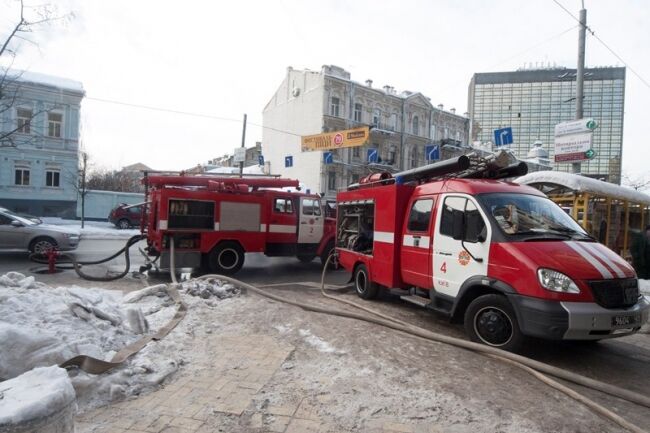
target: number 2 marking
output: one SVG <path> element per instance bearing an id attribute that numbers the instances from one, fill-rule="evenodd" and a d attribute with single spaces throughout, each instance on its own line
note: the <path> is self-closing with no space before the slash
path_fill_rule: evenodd
<path id="1" fill-rule="evenodd" d="M 440 266 L 440 271 L 444 273 L 448 272 L 447 271 L 446 261 L 445 263 L 444 261 L 441 267 Z"/>

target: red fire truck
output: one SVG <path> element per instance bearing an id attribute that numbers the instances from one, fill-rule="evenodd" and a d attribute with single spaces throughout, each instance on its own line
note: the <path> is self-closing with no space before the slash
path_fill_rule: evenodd
<path id="1" fill-rule="evenodd" d="M 639 293 L 637 278 L 633 268 L 619 256 L 593 239 L 559 207 L 536 189 L 495 179 L 526 173 L 525 165 L 503 165 L 501 156 L 490 159 L 463 156 L 394 175 L 377 173 L 337 194 L 337 248 L 340 265 L 352 275 L 357 294 L 363 298 L 374 298 L 381 288 L 397 293 L 405 300 L 448 316 L 454 322 L 463 322 L 466 332 L 473 341 L 515 351 L 527 336 L 561 340 L 595 340 L 632 334 L 649 318 L 650 302 Z"/>
<path id="2" fill-rule="evenodd" d="M 175 251 L 175 265 L 179 268 L 195 268 L 202 267 L 212 272 L 222 274 L 234 274 L 243 266 L 246 253 L 261 252 L 268 256 L 295 256 L 303 262 L 309 262 L 319 255 L 324 262 L 330 252 L 334 251 L 335 220 L 324 215 L 319 196 L 305 193 L 283 191 L 282 188 L 298 189 L 298 180 L 271 178 L 239 178 L 213 177 L 205 175 L 152 175 L 144 177 L 148 203 L 142 229 L 147 232 L 148 254 L 160 258 L 159 268 L 169 268 L 169 239 L 173 235 Z"/>

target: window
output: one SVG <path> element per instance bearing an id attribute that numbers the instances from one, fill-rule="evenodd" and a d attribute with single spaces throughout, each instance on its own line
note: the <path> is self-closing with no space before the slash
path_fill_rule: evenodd
<path id="1" fill-rule="evenodd" d="M 303 199 L 302 204 L 302 215 L 310 215 L 321 216 L 321 211 L 320 204 L 319 200 L 313 199 Z"/>
<path id="2" fill-rule="evenodd" d="M 352 154 L 353 157 L 358 158 L 360 157 L 360 147 L 358 146 L 354 147 L 353 146 Z"/>
<path id="3" fill-rule="evenodd" d="M 355 103 L 354 108 L 354 121 L 357 122 L 362 122 L 362 104 L 358 103 Z"/>
<path id="4" fill-rule="evenodd" d="M 293 213 L 293 205 L 291 199 L 283 198 L 276 198 L 274 202 L 274 212 L 279 213 L 286 213 L 290 214 Z"/>
<path id="5" fill-rule="evenodd" d="M 392 131 L 396 131 L 397 129 L 397 115 L 398 114 L 394 113 L 391 115 L 390 122 L 390 128 Z"/>
<path id="6" fill-rule="evenodd" d="M 455 232 L 458 235 L 463 235 L 466 242 L 475 243 L 485 241 L 487 234 L 487 227 L 478 209 L 474 203 L 466 198 L 453 196 L 445 198 L 440 225 L 440 234 L 453 237 Z M 461 227 L 453 226 L 460 221 L 464 221 L 466 233 L 462 234 Z M 457 217 L 458 213 L 463 214 L 461 219 Z"/>
<path id="7" fill-rule="evenodd" d="M 331 97 L 330 111 L 330 115 L 333 116 L 338 117 L 339 115 L 339 111 L 340 101 L 338 97 Z"/>
<path id="8" fill-rule="evenodd" d="M 30 185 L 30 171 L 29 169 L 17 168 L 15 171 L 15 185 L 26 186 Z"/>
<path id="9" fill-rule="evenodd" d="M 0 214 L 0 225 L 10 225 L 12 221 L 12 219 L 4 215 Z"/>
<path id="10" fill-rule="evenodd" d="M 328 175 L 328 190 L 332 191 L 335 190 L 336 190 L 336 173 L 334 172 L 329 172 Z"/>
<path id="11" fill-rule="evenodd" d="M 381 125 L 380 124 L 381 115 L 381 111 L 379 108 L 375 108 L 373 112 L 373 121 L 372 123 L 377 126 Z"/>
<path id="12" fill-rule="evenodd" d="M 50 112 L 48 115 L 48 136 L 50 137 L 61 138 L 62 115 L 61 113 L 57 113 Z"/>
<path id="13" fill-rule="evenodd" d="M 467 199 L 462 197 L 452 197 L 454 196 L 445 198 L 445 199 L 442 211 L 440 226 L 440 234 L 452 237 L 454 233 L 458 233 L 461 229 L 458 227 L 454 227 L 454 221 L 459 221 L 455 217 L 459 212 L 462 213 Z"/>
<path id="14" fill-rule="evenodd" d="M 419 120 L 418 116 L 414 116 L 412 122 L 412 131 L 414 135 L 419 135 Z"/>
<path id="15" fill-rule="evenodd" d="M 428 231 L 433 203 L 433 199 L 423 199 L 415 201 L 412 207 L 409 216 L 407 228 L 408 231 L 424 232 Z"/>
<path id="16" fill-rule="evenodd" d="M 472 243 L 481 242 L 485 240 L 487 235 L 487 230 L 486 225 L 477 207 L 473 202 L 468 200 L 465 210 L 465 222 L 466 226 L 465 241 Z"/>
<path id="17" fill-rule="evenodd" d="M 359 183 L 360 177 L 358 174 L 353 174 L 351 175 L 350 184 L 355 184 Z"/>
<path id="18" fill-rule="evenodd" d="M 46 186 L 51 187 L 60 187 L 60 171 L 48 170 L 46 172 Z"/>
<path id="19" fill-rule="evenodd" d="M 16 111 L 17 132 L 22 133 L 29 134 L 31 129 L 31 122 L 33 115 L 31 109 L 18 108 Z"/>

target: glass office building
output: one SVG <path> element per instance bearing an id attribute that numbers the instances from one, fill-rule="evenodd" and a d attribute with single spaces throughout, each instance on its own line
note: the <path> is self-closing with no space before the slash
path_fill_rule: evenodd
<path id="1" fill-rule="evenodd" d="M 576 69 L 554 68 L 551 69 L 521 70 L 511 72 L 475 73 L 470 83 L 468 104 L 471 123 L 471 139 L 485 142 L 494 141 L 494 129 L 512 126 L 514 143 L 510 146 L 520 158 L 524 158 L 536 140 L 541 140 L 553 161 L 554 126 L 558 123 L 575 119 L 576 99 Z M 625 68 L 609 67 L 585 69 L 583 117 L 595 119 L 600 126 L 594 132 L 593 145 L 596 155 L 594 159 L 582 163 L 581 171 L 585 175 L 620 184 L 622 148 L 625 78 Z M 554 170 L 571 171 L 571 163 L 553 163 Z"/>

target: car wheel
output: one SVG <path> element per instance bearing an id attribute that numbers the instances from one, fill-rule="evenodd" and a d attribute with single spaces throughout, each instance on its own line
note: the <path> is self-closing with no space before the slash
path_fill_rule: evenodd
<path id="1" fill-rule="evenodd" d="M 131 226 L 130 222 L 126 219 L 120 219 L 117 224 L 117 227 L 120 229 L 129 229 Z"/>
<path id="2" fill-rule="evenodd" d="M 364 264 L 360 264 L 356 269 L 354 273 L 354 283 L 356 291 L 358 296 L 364 299 L 372 299 L 376 298 L 379 292 L 379 288 L 378 284 L 371 281 L 369 273 L 367 268 Z"/>
<path id="3" fill-rule="evenodd" d="M 245 258 L 244 251 L 238 243 L 234 242 L 223 242 L 215 247 L 210 253 L 208 257 L 208 262 L 211 272 L 226 275 L 230 275 L 234 274 L 240 270 L 244 263 Z"/>
<path id="4" fill-rule="evenodd" d="M 316 256 L 312 254 L 310 255 L 298 255 L 297 257 L 300 262 L 304 263 L 308 263 L 312 262 L 315 257 Z"/>
<path id="5" fill-rule="evenodd" d="M 328 257 L 336 252 L 334 242 L 330 241 L 326 246 L 323 251 L 320 257 L 321 263 L 324 266 L 327 261 Z M 330 260 L 329 265 L 329 269 L 334 270 L 339 270 L 340 266 L 337 255 L 334 255 Z"/>
<path id="6" fill-rule="evenodd" d="M 31 242 L 29 246 L 29 251 L 35 254 L 43 256 L 49 251 L 57 247 L 57 243 L 54 239 L 47 237 L 38 237 Z"/>
<path id="7" fill-rule="evenodd" d="M 513 307 L 505 296 L 496 294 L 487 294 L 474 299 L 467 308 L 464 319 L 464 325 L 466 332 L 472 341 L 514 352 L 520 348 L 525 338 L 520 330 Z"/>

